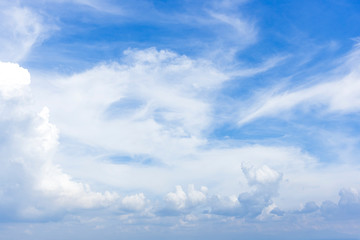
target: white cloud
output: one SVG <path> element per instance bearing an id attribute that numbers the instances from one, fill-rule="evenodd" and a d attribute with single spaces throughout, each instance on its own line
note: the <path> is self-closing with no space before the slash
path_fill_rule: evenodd
<path id="1" fill-rule="evenodd" d="M 279 194 L 280 181 L 282 180 L 282 174 L 281 174 L 265 165 L 264 165 L 259 168 L 256 168 L 247 166 L 243 166 L 243 172 L 248 181 L 249 185 L 255 187 L 254 191 L 242 193 L 238 196 L 238 200 L 242 209 L 241 213 L 243 216 L 252 218 L 258 216 L 262 213 L 264 209 L 270 206 L 273 202 L 273 198 Z"/>
<path id="2" fill-rule="evenodd" d="M 20 67 L 18 64 L 6 62 L 0 62 L 0 70 L 1 74 L 0 79 L 0 94 L 1 94 L 3 98 L 8 99 L 15 97 L 19 97 L 23 95 L 26 88 L 30 83 L 30 76 L 29 72 L 25 69 Z"/>
<path id="3" fill-rule="evenodd" d="M 175 208 L 176 209 L 181 210 L 179 209 L 184 209 L 186 205 L 187 196 L 185 192 L 183 190 L 181 186 L 176 186 L 176 191 L 175 193 L 173 192 L 168 193 L 166 197 L 166 201 L 172 204 Z"/>
<path id="4" fill-rule="evenodd" d="M 24 59 L 34 45 L 41 42 L 45 38 L 48 31 L 49 31 L 49 27 L 44 24 L 41 17 L 29 8 L 16 6 L 16 4 L 2 3 L 0 13 L 0 43 L 1 47 L 0 52 L 0 61 L 14 61 L 16 62 Z"/>
<path id="5" fill-rule="evenodd" d="M 206 197 L 206 193 L 208 189 L 204 186 L 202 186 L 200 191 L 197 191 L 195 188 L 194 184 L 189 184 L 188 187 L 188 198 L 191 204 L 194 205 L 201 203 L 205 201 L 206 201 L 207 195 Z"/>
<path id="6" fill-rule="evenodd" d="M 265 165 L 258 168 L 249 168 L 243 167 L 243 171 L 249 183 L 253 188 L 247 192 L 242 192 L 237 198 L 235 195 L 225 196 L 217 194 L 215 195 L 209 195 L 207 187 L 202 187 L 200 191 L 196 190 L 193 183 L 188 185 L 188 191 L 186 192 L 178 185 L 175 192 L 171 192 L 167 194 L 165 200 L 167 204 L 161 207 L 158 212 L 161 214 L 169 215 L 178 214 L 190 214 L 188 213 L 199 215 L 206 213 L 225 216 L 234 216 L 242 218 L 254 218 L 258 216 L 271 205 L 273 205 L 272 199 L 278 195 L 279 185 L 282 175 Z M 269 213 L 272 209 L 268 209 Z"/>
<path id="7" fill-rule="evenodd" d="M 1 98 L 0 130 L 3 134 L 0 155 L 2 167 L 0 176 L 6 184 L 0 186 L 0 194 L 14 201 L 0 201 L 0 208 L 10 209 L 12 218 L 34 219 L 44 217 L 64 209 L 81 208 L 90 208 L 102 206 L 107 206 L 117 200 L 117 194 L 108 192 L 102 193 L 91 191 L 88 185 L 75 181 L 58 166 L 52 162 L 58 145 L 58 128 L 49 122 L 49 109 L 45 107 L 39 114 L 35 114 L 30 100 L 31 96 L 29 91 L 20 91 L 30 83 L 30 77 L 28 71 L 15 64 L 0 63 L 1 76 L 0 83 L 0 91 L 5 97 Z"/>
<path id="8" fill-rule="evenodd" d="M 125 196 L 122 200 L 122 204 L 125 209 L 139 211 L 143 209 L 145 207 L 146 201 L 145 195 L 142 193 L 138 193 L 138 194 L 127 196 Z"/>
<path id="9" fill-rule="evenodd" d="M 282 175 L 272 169 L 265 165 L 260 168 L 256 169 L 243 165 L 242 169 L 250 185 L 265 185 L 272 184 L 279 181 Z"/>
<path id="10" fill-rule="evenodd" d="M 356 45 L 354 50 L 344 58 L 343 63 L 334 72 L 317 78 L 321 78 L 322 82 L 299 90 L 287 91 L 280 93 L 270 95 L 270 97 L 265 96 L 264 99 L 260 99 L 254 103 L 250 110 L 241 113 L 240 125 L 248 123 L 259 118 L 268 116 L 273 117 L 277 117 L 279 113 L 289 111 L 298 106 L 317 107 L 325 107 L 326 112 L 347 113 L 356 112 L 360 110 L 360 80 L 359 82 L 360 74 L 359 70 L 360 58 L 360 47 Z"/>
<path id="11" fill-rule="evenodd" d="M 66 78 L 55 79 L 50 89 L 37 88 L 36 92 L 39 102 L 45 102 L 53 111 L 52 118 L 56 125 L 60 128 L 63 135 L 76 139 L 84 143 L 125 154 L 149 154 L 153 157 L 168 161 L 175 154 L 185 155 L 198 145 L 203 143 L 202 133 L 211 123 L 211 106 L 208 102 L 207 95 L 228 78 L 206 61 L 190 59 L 168 51 L 158 51 L 153 48 L 141 51 L 127 50 L 125 64 L 103 64 L 83 73 Z"/>

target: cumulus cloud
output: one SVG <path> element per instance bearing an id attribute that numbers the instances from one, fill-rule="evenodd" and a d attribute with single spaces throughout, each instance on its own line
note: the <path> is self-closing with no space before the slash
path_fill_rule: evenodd
<path id="1" fill-rule="evenodd" d="M 22 96 L 24 93 L 24 91 L 30 83 L 30 75 L 28 71 L 17 64 L 8 62 L 1 62 L 0 67 L 1 76 L 0 77 L 0 94 L 1 94 L 3 98 L 8 99 Z"/>
<path id="2" fill-rule="evenodd" d="M 349 189 L 343 188 L 345 189 L 340 190 L 339 194 L 340 198 L 337 204 L 331 201 L 325 201 L 321 204 L 320 209 L 322 216 L 329 220 L 340 220 L 357 219 L 360 215 L 360 195 L 357 189 L 353 188 L 347 188 Z"/>
<path id="3" fill-rule="evenodd" d="M 251 217 L 255 217 L 261 214 L 264 208 L 272 204 L 272 198 L 277 196 L 280 182 L 282 178 L 282 174 L 279 173 L 265 165 L 261 166 L 263 167 L 258 168 L 243 166 L 243 170 L 244 174 L 248 181 L 249 185 L 255 188 L 252 192 L 248 192 L 242 193 L 238 196 L 238 200 L 243 208 L 244 216 Z"/>
<path id="4" fill-rule="evenodd" d="M 186 204 L 187 196 L 185 192 L 183 190 L 181 186 L 176 186 L 176 192 L 172 192 L 167 194 L 166 201 L 170 203 L 174 208 L 178 210 L 181 209 L 185 208 Z"/>
<path id="5" fill-rule="evenodd" d="M 243 166 L 243 172 L 248 181 L 249 185 L 253 187 L 252 191 L 240 193 L 238 197 L 234 195 L 229 196 L 215 195 L 209 195 L 207 187 L 201 187 L 200 191 L 196 190 L 193 184 L 190 184 L 186 193 L 181 186 L 176 186 L 176 191 L 167 194 L 165 200 L 167 205 L 159 210 L 159 214 L 184 214 L 195 213 L 199 214 L 209 213 L 217 215 L 232 216 L 249 219 L 253 219 L 261 214 L 268 207 L 273 204 L 272 198 L 277 196 L 280 180 L 281 182 L 282 175 L 265 165 L 258 167 L 248 167 Z M 276 213 L 280 215 L 284 213 L 279 210 L 275 211 Z M 273 206 L 268 212 L 274 209 L 277 206 Z"/>
<path id="6" fill-rule="evenodd" d="M 127 210 L 135 211 L 139 211 L 144 209 L 146 203 L 146 199 L 144 194 L 142 193 L 138 193 L 138 194 L 126 196 L 122 199 L 122 206 Z"/>
<path id="7" fill-rule="evenodd" d="M 253 187 L 252 191 L 240 193 L 236 200 L 233 198 L 228 198 L 227 204 L 218 204 L 221 202 L 227 203 L 219 197 L 216 199 L 216 206 L 213 211 L 215 214 L 226 215 L 248 218 L 254 218 L 260 215 L 264 209 L 272 204 L 272 198 L 277 196 L 280 182 L 282 178 L 282 175 L 274 170 L 265 165 L 258 167 L 243 165 L 242 169 L 245 176 L 247 180 L 249 185 Z"/>
<path id="8" fill-rule="evenodd" d="M 23 89 L 29 89 L 30 79 L 29 72 L 16 64 L 6 63 L 0 63 L 1 76 L 0 81 L 1 106 L 0 129 L 2 133 L 0 156 L 2 167 L 0 174 L 3 183 L 0 187 L 0 195 L 4 197 L 0 202 L 0 209 L 8 218 L 3 221 L 19 218 L 26 219 L 33 219 L 42 218 L 57 212 L 62 209 L 83 208 L 89 208 L 107 206 L 118 198 L 117 194 L 108 192 L 102 193 L 91 191 L 89 186 L 80 182 L 73 181 L 70 175 L 63 173 L 62 169 L 53 163 L 58 143 L 58 136 L 59 132 L 55 125 L 49 122 L 49 109 L 45 106 L 37 115 L 32 108 L 30 92 Z"/>
<path id="9" fill-rule="evenodd" d="M 187 193 L 183 190 L 181 186 L 176 186 L 176 190 L 175 192 L 171 192 L 167 194 L 165 200 L 167 204 L 164 209 L 161 209 L 161 211 L 168 210 L 172 211 L 176 211 L 189 212 L 192 208 L 197 207 L 202 204 L 206 203 L 207 199 L 207 188 L 204 186 L 201 187 L 200 190 L 196 190 L 194 184 L 189 184 L 188 187 Z"/>

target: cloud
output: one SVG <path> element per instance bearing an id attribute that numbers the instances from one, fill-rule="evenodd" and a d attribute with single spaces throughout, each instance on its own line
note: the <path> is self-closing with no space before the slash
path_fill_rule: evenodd
<path id="1" fill-rule="evenodd" d="M 0 63 L 0 88 L 1 106 L 0 129 L 2 133 L 0 155 L 2 168 L 0 176 L 4 183 L 0 187 L 0 195 L 4 197 L 0 202 L 0 208 L 5 216 L 3 221 L 10 221 L 16 219 L 41 219 L 52 214 L 57 214 L 67 209 L 105 207 L 117 200 L 117 194 L 108 192 L 102 193 L 92 191 L 88 185 L 72 180 L 71 176 L 63 172 L 61 168 L 53 163 L 58 144 L 58 130 L 55 125 L 49 122 L 49 110 L 46 106 L 36 115 L 31 104 L 31 96 L 29 87 L 30 81 L 30 76 L 27 70 L 16 64 L 8 63 Z"/>
<path id="2" fill-rule="evenodd" d="M 260 215 L 264 209 L 272 204 L 272 198 L 277 196 L 281 176 L 282 175 L 265 165 L 259 168 L 249 167 L 243 167 L 243 172 L 248 180 L 250 186 L 254 188 L 252 191 L 240 193 L 238 197 L 234 196 L 208 195 L 206 187 L 201 187 L 200 191 L 196 190 L 193 184 L 189 184 L 187 193 L 183 190 L 181 186 L 176 186 L 176 191 L 168 193 L 165 200 L 168 206 L 159 209 L 160 214 L 171 215 L 175 213 L 179 214 L 198 213 L 209 213 L 217 215 L 230 216 L 235 216 L 241 218 L 254 218 Z"/>
<path id="3" fill-rule="evenodd" d="M 269 59 L 268 59 L 263 63 L 260 66 L 252 68 L 238 70 L 230 72 L 229 75 L 233 77 L 248 77 L 256 75 L 267 71 L 277 66 L 287 58 L 286 56 L 276 56 Z"/>
<path id="4" fill-rule="evenodd" d="M 0 67 L 0 71 L 2 75 L 0 77 L 0 93 L 3 98 L 7 100 L 13 98 L 19 97 L 23 95 L 25 90 L 30 83 L 30 73 L 25 69 L 21 67 L 17 64 L 8 62 L 1 62 Z"/>
<path id="5" fill-rule="evenodd" d="M 353 188 L 347 188 L 349 189 L 343 188 L 345 189 L 340 190 L 339 194 L 340 198 L 337 204 L 331 201 L 325 201 L 321 204 L 320 209 L 322 216 L 329 220 L 337 220 L 341 221 L 342 220 L 357 219 L 360 215 L 360 195 L 357 189 Z"/>
<path id="6" fill-rule="evenodd" d="M 0 13 L 0 45 L 2 46 L 0 50 L 0 61 L 8 61 L 17 62 L 23 60 L 31 50 L 33 46 L 43 41 L 50 30 L 50 27 L 43 23 L 42 17 L 29 8 L 25 7 L 20 7 L 14 4 L 2 3 Z"/>
<path id="7" fill-rule="evenodd" d="M 319 207 L 315 202 L 311 201 L 312 202 L 308 202 L 297 212 L 303 214 L 312 213 L 318 210 L 319 208 Z"/>
<path id="8" fill-rule="evenodd" d="M 183 190 L 181 186 L 176 186 L 176 192 L 174 193 L 172 192 L 167 194 L 166 199 L 167 203 L 168 202 L 177 210 L 185 208 L 186 204 L 187 196 L 185 192 Z"/>
<path id="9" fill-rule="evenodd" d="M 254 23 L 252 23 L 243 19 L 229 15 L 230 14 L 225 14 L 213 12 L 209 12 L 211 16 L 220 22 L 229 26 L 235 31 L 231 32 L 237 37 L 235 38 L 241 39 L 240 43 L 247 45 L 256 41 L 257 35 L 257 31 L 255 27 Z"/>
<path id="10" fill-rule="evenodd" d="M 327 112 L 331 112 L 341 114 L 345 114 L 359 111 L 360 96 L 359 93 L 360 85 L 358 80 L 360 75 L 359 68 L 360 58 L 360 49 L 357 44 L 351 53 L 344 57 L 343 62 L 336 70 L 323 76 L 318 77 L 321 81 L 321 82 L 309 87 L 298 90 L 288 90 L 281 93 L 271 94 L 270 97 L 265 96 L 264 99 L 261 99 L 255 102 L 248 112 L 244 112 L 238 124 L 242 125 L 250 122 L 262 117 L 276 117 L 280 113 L 292 110 L 298 106 L 303 106 L 323 109 Z"/>
<path id="11" fill-rule="evenodd" d="M 176 186 L 176 192 L 171 192 L 166 195 L 165 202 L 166 203 L 165 207 L 160 207 L 159 212 L 163 214 L 164 213 L 172 213 L 172 214 L 177 212 L 186 213 L 190 212 L 200 206 L 204 206 L 207 200 L 207 188 L 203 186 L 200 189 L 200 191 L 196 190 L 194 184 L 189 184 L 188 187 L 187 194 L 180 185 Z"/>
<path id="12" fill-rule="evenodd" d="M 99 147 L 124 154 L 150 155 L 154 158 L 164 160 L 179 152 L 179 146 L 183 146 L 182 150 L 184 154 L 203 142 L 202 133 L 211 123 L 211 106 L 208 102 L 208 94 L 215 90 L 223 81 L 227 80 L 227 76 L 203 60 L 193 60 L 169 51 L 152 49 L 138 51 L 130 50 L 125 52 L 124 64 L 113 63 L 109 64 L 102 64 L 92 69 L 70 77 L 55 79 L 52 86 L 46 89 L 39 89 L 36 95 L 41 102 L 45 102 L 53 111 L 52 118 L 64 136 L 70 137 L 86 144 Z M 64 117 L 69 115 L 74 116 L 73 118 Z"/>
<path id="13" fill-rule="evenodd" d="M 327 199 L 334 201 L 337 197 L 335 190 L 349 185 L 359 178 L 358 171 L 348 166 L 325 166 L 315 157 L 298 147 L 284 146 L 275 143 L 264 145 L 208 138 L 209 132 L 220 119 L 214 110 L 219 90 L 231 76 L 204 59 L 193 59 L 170 51 L 151 48 L 142 50 L 129 49 L 118 62 L 102 63 L 88 70 L 68 76 L 58 76 L 43 79 L 35 78 L 32 88 L 37 107 L 45 105 L 51 110 L 51 121 L 59 131 L 59 150 L 56 155 L 61 158 L 61 173 L 59 179 L 45 189 L 49 196 L 61 208 L 79 209 L 80 204 L 89 208 L 115 208 L 118 218 L 129 224 L 179 226 L 188 227 L 195 222 L 199 223 L 228 221 L 232 223 L 281 221 L 293 217 L 292 224 L 302 217 L 319 217 L 319 211 L 315 206 Z M 93 191 L 83 182 L 91 182 L 94 189 L 103 189 L 107 186 L 118 190 L 119 194 Z M 270 61 L 250 74 L 276 66 Z M 140 193 L 122 197 L 121 191 L 132 192 L 138 188 Z M 34 214 L 38 208 L 26 208 Z M 301 203 L 306 203 L 300 210 L 296 210 Z M 59 198 L 56 192 L 62 192 L 63 198 Z M 114 160 L 114 156 L 122 158 L 118 161 Z M 83 181 L 74 181 L 70 176 Z M 75 200 L 68 195 L 78 196 Z M 47 117 L 46 110 L 42 115 Z"/>
<path id="14" fill-rule="evenodd" d="M 138 193 L 138 194 L 126 196 L 122 199 L 122 205 L 124 209 L 135 211 L 139 211 L 144 209 L 146 203 L 146 199 L 144 194 L 142 193 Z"/>
<path id="15" fill-rule="evenodd" d="M 238 196 L 239 206 L 239 212 L 241 217 L 252 218 L 259 216 L 265 208 L 272 204 L 272 198 L 277 196 L 280 182 L 282 178 L 282 174 L 279 173 L 265 165 L 261 166 L 260 168 L 256 168 L 243 165 L 242 169 L 245 176 L 250 186 L 254 186 L 254 190 L 251 192 L 246 192 L 242 193 Z"/>

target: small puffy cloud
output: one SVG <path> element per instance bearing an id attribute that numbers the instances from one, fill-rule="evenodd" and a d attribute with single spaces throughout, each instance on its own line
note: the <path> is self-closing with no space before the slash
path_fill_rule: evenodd
<path id="1" fill-rule="evenodd" d="M 176 186 L 176 190 L 177 191 L 168 193 L 166 197 L 166 201 L 170 203 L 176 209 L 181 210 L 179 209 L 184 209 L 186 205 L 187 196 L 185 192 L 183 190 L 181 186 Z"/>
<path id="2" fill-rule="evenodd" d="M 243 165 L 242 169 L 244 174 L 250 185 L 258 186 L 261 185 L 269 185 L 273 184 L 277 182 L 281 179 L 281 174 L 280 174 L 266 165 L 263 165 L 263 166 L 259 168 L 249 167 L 245 165 Z"/>
<path id="3" fill-rule="evenodd" d="M 180 185 L 176 186 L 176 190 L 175 192 L 171 192 L 167 194 L 165 200 L 166 206 L 161 209 L 160 211 L 164 212 L 168 211 L 171 212 L 175 212 L 179 211 L 184 212 L 188 212 L 206 203 L 207 199 L 207 193 L 208 189 L 203 186 L 199 189 L 201 190 L 196 190 L 194 184 L 190 184 L 189 183 L 187 192 L 186 193 Z"/>
<path id="4" fill-rule="evenodd" d="M 207 188 L 203 186 L 202 186 L 200 191 L 197 191 L 195 188 L 194 184 L 189 184 L 188 187 L 188 199 L 191 204 L 194 205 L 201 203 L 205 201 L 206 201 L 207 195 L 206 197 Z"/>
<path id="5" fill-rule="evenodd" d="M 134 211 L 139 211 L 143 209 L 144 209 L 146 203 L 146 199 L 144 194 L 142 193 L 138 193 L 138 194 L 126 196 L 123 198 L 121 202 L 124 209 Z"/>

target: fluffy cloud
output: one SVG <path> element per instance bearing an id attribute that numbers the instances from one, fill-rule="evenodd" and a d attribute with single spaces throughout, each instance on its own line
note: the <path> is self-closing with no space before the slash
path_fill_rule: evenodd
<path id="1" fill-rule="evenodd" d="M 339 193 L 340 198 L 337 204 L 331 201 L 325 201 L 321 204 L 320 209 L 321 213 L 326 219 L 333 220 L 338 220 L 357 219 L 360 215 L 360 195 L 357 189 L 350 188 L 348 189 L 342 189 Z"/>
<path id="2" fill-rule="evenodd" d="M 201 187 L 200 191 L 196 190 L 194 184 L 189 184 L 187 193 L 185 193 L 181 186 L 176 186 L 176 190 L 177 191 L 168 193 L 165 200 L 169 205 L 169 207 L 174 209 L 175 210 L 183 210 L 186 208 L 190 208 L 195 207 L 201 204 L 206 202 L 207 198 L 206 194 L 207 192 L 207 188 L 203 186 Z"/>
<path id="3" fill-rule="evenodd" d="M 232 197 L 226 198 L 217 196 L 213 201 L 214 207 L 212 211 L 216 214 L 234 216 L 248 218 L 254 218 L 260 215 L 262 211 L 273 203 L 272 198 L 277 196 L 280 182 L 282 178 L 282 175 L 265 165 L 258 167 L 251 167 L 243 165 L 242 169 L 245 176 L 247 180 L 249 185 L 253 187 L 252 191 L 240 193 L 237 199 Z"/>
<path id="4" fill-rule="evenodd" d="M 125 209 L 135 211 L 139 211 L 144 209 L 146 203 L 146 199 L 144 194 L 142 193 L 140 193 L 138 194 L 126 196 L 122 199 L 122 205 Z"/>
<path id="5" fill-rule="evenodd" d="M 0 63 L 0 80 L 1 106 L 0 129 L 2 133 L 2 141 L 0 153 L 2 168 L 0 175 L 3 183 L 0 187 L 0 193 L 2 197 L 0 203 L 3 214 L 8 217 L 5 221 L 18 218 L 29 219 L 43 218 L 51 214 L 57 213 L 61 209 L 84 208 L 90 208 L 102 206 L 107 206 L 118 198 L 116 194 L 107 192 L 103 194 L 91 191 L 88 185 L 75 181 L 58 166 L 52 162 L 58 145 L 58 128 L 49 122 L 49 110 L 46 106 L 36 115 L 31 104 L 31 96 L 29 91 L 30 77 L 29 72 L 16 64 L 6 63 Z"/>
<path id="6" fill-rule="evenodd" d="M 243 218 L 254 218 L 260 215 L 264 209 L 268 207 L 273 203 L 271 198 L 277 196 L 280 182 L 282 178 L 282 175 L 265 165 L 258 167 L 247 167 L 243 166 L 243 172 L 248 181 L 249 185 L 253 187 L 252 191 L 240 193 L 238 197 L 234 196 L 209 195 L 207 187 L 201 187 L 200 191 L 196 190 L 193 184 L 189 184 L 187 193 L 183 190 L 181 186 L 176 186 L 176 191 L 168 193 L 165 200 L 167 204 L 166 208 L 161 208 L 159 212 L 163 214 L 170 214 L 179 213 L 184 214 L 193 213 L 209 213 L 217 215 L 232 216 Z"/>
<path id="7" fill-rule="evenodd" d="M 272 198 L 277 196 L 279 188 L 279 184 L 282 178 L 282 174 L 280 174 L 274 170 L 265 165 L 261 167 L 256 169 L 244 166 L 243 171 L 248 181 L 249 185 L 255 187 L 254 191 L 249 193 L 241 193 L 238 198 L 242 208 L 243 208 L 244 216 L 253 217 L 260 215 L 264 208 L 272 204 Z"/>
<path id="8" fill-rule="evenodd" d="M 114 63 L 100 65 L 86 72 L 74 75 L 69 78 L 60 78 L 53 81 L 53 85 L 46 89 L 38 89 L 37 95 L 39 102 L 46 102 L 50 109 L 54 109 L 52 113 L 52 118 L 63 134 L 86 144 L 99 147 L 123 154 L 136 155 L 150 155 L 155 158 L 168 161 L 172 156 L 191 152 L 198 145 L 203 143 L 202 133 L 212 122 L 211 114 L 212 108 L 208 101 L 208 94 L 228 78 L 206 61 L 189 59 L 169 51 L 159 51 L 152 48 L 141 51 L 128 50 L 123 64 Z M 65 116 L 73 116 L 71 119 Z"/>
<path id="9" fill-rule="evenodd" d="M 4 99 L 8 99 L 17 97 L 21 97 L 24 93 L 23 93 L 27 87 L 30 83 L 30 76 L 29 72 L 25 69 L 20 67 L 18 64 L 6 62 L 1 62 L 0 67 L 0 71 L 2 75 L 1 77 L 0 86 L 0 93 Z"/>
<path id="10" fill-rule="evenodd" d="M 170 203 L 176 209 L 181 209 L 185 208 L 186 204 L 187 196 L 185 192 L 183 190 L 181 186 L 176 186 L 176 192 L 174 193 L 172 192 L 167 194 L 166 201 Z"/>

